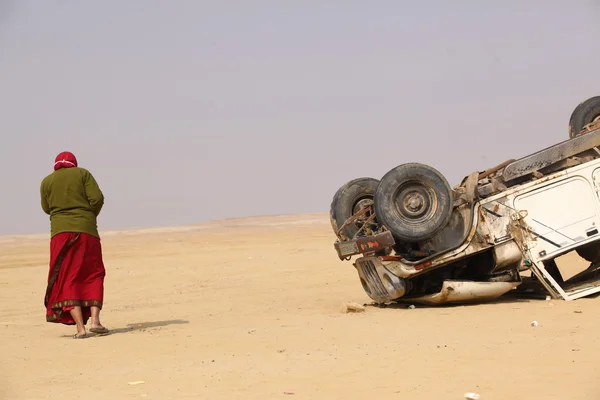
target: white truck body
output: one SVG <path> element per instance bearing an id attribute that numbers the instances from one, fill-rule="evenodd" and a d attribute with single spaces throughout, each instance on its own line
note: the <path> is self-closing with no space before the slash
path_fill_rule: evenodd
<path id="1" fill-rule="evenodd" d="M 519 159 L 510 160 L 482 172 L 474 172 L 452 189 L 441 173 L 430 166 L 417 163 L 404 163 L 390 170 L 380 180 L 366 177 L 354 179 L 338 189 L 331 204 L 330 212 L 332 227 L 338 239 L 334 244 L 340 260 L 349 260 L 355 255 L 359 256 L 353 263 L 365 291 L 377 304 L 404 301 L 431 304 L 475 302 L 494 299 L 512 290 L 548 295 L 555 299 L 572 300 L 600 292 L 600 95 L 579 104 L 572 114 L 569 124 L 569 139 Z M 565 280 L 556 262 L 557 258 L 573 251 L 591 264 L 587 269 Z"/>
<path id="2" fill-rule="evenodd" d="M 356 259 L 354 263 L 365 291 L 377 303 L 409 300 L 415 302 L 434 303 L 476 301 L 486 298 L 498 297 L 520 285 L 521 278 L 518 272 L 529 269 L 553 298 L 571 300 L 590 295 L 600 291 L 600 279 L 577 283 L 557 282 L 547 270 L 546 262 L 552 261 L 557 257 L 600 240 L 600 158 L 595 158 L 582 163 L 506 189 L 489 197 L 473 201 L 470 207 L 463 207 L 464 221 L 471 221 L 465 225 L 463 242 L 457 247 L 420 261 L 409 262 L 399 257 L 383 257 L 368 253 Z M 418 296 L 407 296 L 411 279 L 485 251 L 493 253 L 494 266 L 491 272 L 497 273 L 515 271 L 513 278 L 486 282 L 451 280 L 445 279 L 440 292 Z M 600 129 L 593 134 L 600 139 Z"/>

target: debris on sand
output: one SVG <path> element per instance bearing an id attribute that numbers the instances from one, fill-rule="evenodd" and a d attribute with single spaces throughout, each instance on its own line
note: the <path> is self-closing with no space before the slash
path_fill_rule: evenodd
<path id="1" fill-rule="evenodd" d="M 469 400 L 478 400 L 480 399 L 480 395 L 476 393 L 472 392 L 468 392 L 470 393 L 465 393 L 465 398 Z"/>
<path id="2" fill-rule="evenodd" d="M 343 313 L 354 313 L 363 312 L 367 309 L 364 306 L 354 302 L 351 302 L 347 303 L 343 303 L 341 306 L 340 311 Z"/>

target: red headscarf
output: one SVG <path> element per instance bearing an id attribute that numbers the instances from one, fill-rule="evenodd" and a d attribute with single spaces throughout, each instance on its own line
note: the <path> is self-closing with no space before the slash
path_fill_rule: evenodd
<path id="1" fill-rule="evenodd" d="M 77 160 L 74 154 L 70 152 L 62 152 L 56 156 L 55 160 L 54 169 L 55 171 L 61 168 L 66 168 L 77 167 L 78 165 Z"/>

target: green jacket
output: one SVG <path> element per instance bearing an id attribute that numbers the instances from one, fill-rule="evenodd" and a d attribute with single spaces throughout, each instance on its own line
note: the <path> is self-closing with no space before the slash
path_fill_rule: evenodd
<path id="1" fill-rule="evenodd" d="M 44 212 L 50 216 L 51 228 L 51 237 L 63 232 L 75 232 L 86 233 L 99 238 L 99 233 L 97 227 L 97 218 L 104 204 L 104 196 L 92 174 L 83 167 L 60 168 L 42 180 L 40 189 L 41 199 L 41 206 Z"/>

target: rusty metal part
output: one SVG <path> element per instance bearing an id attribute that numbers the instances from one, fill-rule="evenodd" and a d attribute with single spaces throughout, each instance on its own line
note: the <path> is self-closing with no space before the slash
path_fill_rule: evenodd
<path id="1" fill-rule="evenodd" d="M 374 211 L 367 219 L 356 233 L 354 236 L 355 239 L 361 231 L 362 232 L 366 226 L 372 222 L 375 218 L 376 217 L 376 213 Z"/>
<path id="2" fill-rule="evenodd" d="M 338 229 L 337 236 L 339 237 L 343 229 L 352 223 L 356 221 L 359 217 L 368 212 L 370 208 L 366 207 L 360 210 L 345 221 L 343 225 Z"/>
<path id="3" fill-rule="evenodd" d="M 333 244 L 338 254 L 338 257 L 342 260 L 346 259 L 351 256 L 359 254 L 372 253 L 387 249 L 395 245 L 395 241 L 391 232 L 387 231 L 376 235 L 361 237 L 346 241 L 338 241 Z"/>
<path id="4" fill-rule="evenodd" d="M 464 183 L 465 191 L 463 197 L 467 203 L 471 203 L 478 199 L 477 187 L 477 183 L 479 174 L 476 171 L 468 176 Z"/>
<path id="5" fill-rule="evenodd" d="M 513 159 L 510 159 L 494 167 L 488 169 L 480 173 L 478 179 L 480 180 L 490 176 L 491 175 L 497 172 L 508 165 L 517 160 Z"/>
<path id="6" fill-rule="evenodd" d="M 600 128 L 600 116 L 598 116 L 590 123 L 586 125 L 582 128 L 581 132 L 579 132 L 577 136 L 585 134 L 592 131 Z"/>
<path id="7" fill-rule="evenodd" d="M 362 232 L 367 235 L 372 235 L 377 233 L 381 229 L 367 229 L 366 227 L 374 221 L 376 217 L 376 214 L 374 210 L 372 204 L 371 200 L 368 205 L 362 208 L 361 208 L 345 221 L 343 225 L 337 230 L 336 235 L 341 239 L 349 239 L 342 236 L 342 232 L 346 227 L 352 223 L 356 222 L 358 220 L 370 211 L 371 215 L 363 222 L 361 226 L 351 239 L 356 238 Z"/>
<path id="8" fill-rule="evenodd" d="M 484 198 L 489 196 L 493 194 L 494 192 L 494 187 L 492 183 L 487 183 L 483 185 L 482 185 L 477 188 L 477 193 L 480 198 Z"/>
<path id="9" fill-rule="evenodd" d="M 433 264 L 431 260 L 429 260 L 415 266 L 414 268 L 419 271 L 422 270 L 427 267 Z"/>
<path id="10" fill-rule="evenodd" d="M 379 257 L 378 257 L 380 261 L 402 261 L 403 259 L 403 257 L 401 256 L 381 256 Z"/>
<path id="11" fill-rule="evenodd" d="M 537 152 L 513 162 L 506 166 L 502 174 L 502 178 L 504 182 L 508 182 L 523 177 L 548 166 L 596 147 L 600 146 L 600 128 L 589 133 L 572 138 Z"/>

